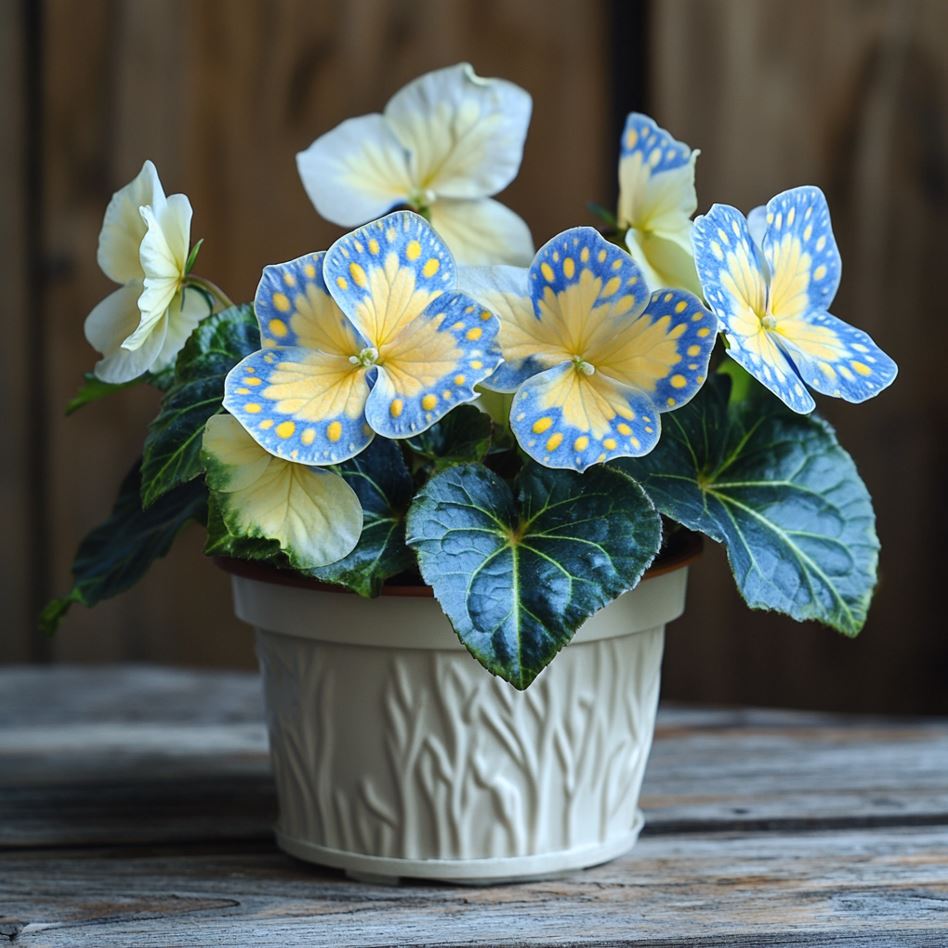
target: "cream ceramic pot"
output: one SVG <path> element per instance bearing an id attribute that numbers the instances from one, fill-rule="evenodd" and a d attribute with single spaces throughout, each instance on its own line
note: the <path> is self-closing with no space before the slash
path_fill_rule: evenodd
<path id="1" fill-rule="evenodd" d="M 683 612 L 688 566 L 672 564 L 647 576 L 640 585 L 593 616 L 524 693 L 486 672 L 462 647 L 429 589 L 394 587 L 377 599 L 366 600 L 344 591 L 268 581 L 247 575 L 232 576 L 237 616 L 254 627 L 265 688 L 271 755 L 280 806 L 275 836 L 281 848 L 298 858 L 343 869 L 356 878 L 396 881 L 402 877 L 484 883 L 535 878 L 602 863 L 631 848 L 644 822 L 637 802 L 653 735 L 665 625 Z"/>

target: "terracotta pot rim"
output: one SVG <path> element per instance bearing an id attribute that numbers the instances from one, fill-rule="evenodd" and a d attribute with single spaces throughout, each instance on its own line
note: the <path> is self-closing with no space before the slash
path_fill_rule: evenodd
<path id="1" fill-rule="evenodd" d="M 283 570 L 249 561 L 225 557 L 213 557 L 215 564 L 224 571 L 232 575 L 267 583 L 346 595 L 357 595 L 351 591 L 341 586 L 320 581 L 289 570 Z M 659 556 L 642 578 L 642 582 L 677 570 L 690 564 L 702 554 L 703 542 L 701 535 L 683 529 L 674 539 L 670 549 Z M 422 598 L 433 598 L 433 589 L 426 585 L 402 585 L 385 583 L 382 588 L 381 595 L 388 596 Z"/>

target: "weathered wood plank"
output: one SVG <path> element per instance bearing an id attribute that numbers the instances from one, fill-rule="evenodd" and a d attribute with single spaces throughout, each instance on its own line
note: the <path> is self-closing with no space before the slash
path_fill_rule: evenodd
<path id="1" fill-rule="evenodd" d="M 116 840 L 155 844 L 236 837 L 267 840 L 275 805 L 270 779 L 258 677 L 240 673 L 203 673 L 144 667 L 83 669 L 0 669 L 0 847 L 108 844 Z M 648 834 L 948 824 L 948 724 L 940 720 L 890 720 L 796 712 L 662 707 L 643 795 Z"/>
<path id="2" fill-rule="evenodd" d="M 18 944 L 53 946 L 82 944 L 154 946 L 291 945 L 513 945 L 536 944 L 635 945 L 855 945 L 864 946 L 943 945 L 948 923 L 948 827 L 935 830 L 899 829 L 844 833 L 655 837 L 643 839 L 629 856 L 607 865 L 556 880 L 502 887 L 473 888 L 421 885 L 386 887 L 353 883 L 341 875 L 313 869 L 262 847 L 235 849 L 88 851 L 0 855 L 0 900 Z"/>

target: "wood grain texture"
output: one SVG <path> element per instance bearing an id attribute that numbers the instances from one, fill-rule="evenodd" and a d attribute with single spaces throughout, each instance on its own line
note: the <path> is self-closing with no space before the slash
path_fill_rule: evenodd
<path id="1" fill-rule="evenodd" d="M 948 644 L 940 630 L 948 507 L 941 474 L 946 466 L 948 407 L 942 362 L 948 346 L 948 321 L 937 288 L 946 246 L 944 222 L 948 207 L 948 70 L 942 39 L 948 30 L 948 5 L 937 0 L 801 0 L 789 5 L 775 0 L 666 1 L 651 6 L 650 104 L 658 121 L 702 152 L 696 169 L 700 212 L 716 201 L 748 210 L 787 187 L 816 183 L 826 192 L 844 265 L 842 284 L 833 312 L 871 333 L 902 367 L 895 385 L 869 405 L 853 406 L 822 398 L 818 408 L 837 426 L 842 443 L 853 455 L 875 501 L 882 548 L 878 594 L 862 636 L 854 643 L 811 623 L 804 626 L 771 614 L 749 613 L 735 592 L 720 550 L 714 548 L 694 573 L 687 615 L 669 631 L 664 694 L 694 700 L 872 710 L 948 712 Z"/>
<path id="2" fill-rule="evenodd" d="M 140 668 L 0 670 L 0 932 L 19 943 L 41 945 L 360 945 L 535 944 L 735 946 L 859 945 L 942 945 L 948 925 L 948 721 L 870 718 L 807 713 L 663 707 L 645 788 L 648 830 L 629 855 L 610 864 L 550 881 L 482 888 L 414 884 L 392 887 L 360 884 L 278 854 L 269 838 L 273 808 L 257 676 Z"/>

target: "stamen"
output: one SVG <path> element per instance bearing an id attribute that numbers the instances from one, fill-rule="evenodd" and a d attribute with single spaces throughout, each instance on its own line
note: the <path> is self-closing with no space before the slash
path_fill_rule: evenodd
<path id="1" fill-rule="evenodd" d="M 775 317 L 771 315 L 768 315 L 761 317 L 761 322 L 764 328 L 770 330 L 774 329 L 777 325 L 777 321 Z"/>
<path id="2" fill-rule="evenodd" d="M 376 364 L 379 356 L 379 352 L 377 348 L 372 345 L 361 350 L 358 355 L 352 355 L 347 358 L 350 364 L 368 367 Z"/>
<path id="3" fill-rule="evenodd" d="M 594 366 L 583 359 L 579 356 L 574 356 L 572 360 L 574 366 L 577 371 L 584 375 L 589 376 L 593 375 L 596 371 Z"/>

